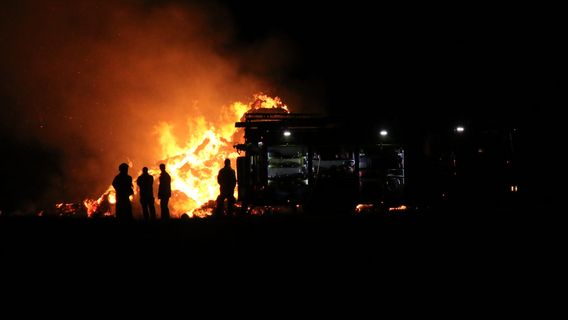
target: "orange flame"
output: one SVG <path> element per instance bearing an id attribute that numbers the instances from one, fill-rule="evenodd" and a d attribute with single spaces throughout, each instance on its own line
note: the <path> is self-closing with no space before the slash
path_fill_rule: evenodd
<path id="1" fill-rule="evenodd" d="M 242 142 L 242 135 L 238 136 L 238 130 L 234 125 L 248 112 L 263 109 L 278 109 L 289 113 L 288 107 L 277 97 L 272 98 L 262 93 L 256 93 L 251 103 L 235 102 L 229 106 L 224 106 L 221 110 L 219 119 L 215 123 L 209 122 L 202 116 L 188 120 L 190 135 L 185 143 L 178 141 L 174 133 L 174 126 L 165 122 L 157 124 L 156 130 L 161 148 L 161 153 L 158 157 L 160 163 L 166 164 L 166 170 L 172 178 L 172 197 L 169 203 L 171 213 L 174 218 L 186 214 L 190 217 L 203 217 L 211 215 L 212 201 L 219 195 L 219 188 L 216 178 L 226 158 L 231 159 L 233 168 L 237 167 L 234 159 L 238 156 L 233 147 L 236 144 Z M 114 190 L 111 185 L 97 201 L 88 199 L 84 201 L 89 217 L 101 211 L 101 206 L 106 202 L 112 204 L 116 202 Z M 157 168 L 149 168 L 149 173 L 154 176 L 156 186 L 160 172 Z M 235 189 L 235 196 L 238 196 Z"/>
<path id="2" fill-rule="evenodd" d="M 105 216 L 109 216 L 112 214 L 110 209 L 110 205 L 114 205 L 116 202 L 116 196 L 114 188 L 110 186 L 97 200 L 89 199 L 84 200 L 83 203 L 87 210 L 87 216 L 92 217 L 98 214 Z"/>
<path id="3" fill-rule="evenodd" d="M 250 105 L 250 110 L 267 109 L 282 109 L 287 112 L 289 112 L 288 106 L 284 104 L 279 97 L 272 98 L 262 93 L 254 94 L 254 101 Z"/>

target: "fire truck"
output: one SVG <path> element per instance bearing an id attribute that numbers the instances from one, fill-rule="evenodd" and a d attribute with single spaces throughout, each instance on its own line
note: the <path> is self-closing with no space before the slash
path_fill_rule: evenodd
<path id="1" fill-rule="evenodd" d="M 386 208 L 399 206 L 404 197 L 405 177 L 405 151 L 402 145 L 394 143 L 377 134 L 373 134 L 341 120 L 319 115 L 278 112 L 274 110 L 270 112 L 249 112 L 234 126 L 244 129 L 244 143 L 235 146 L 240 155 L 237 159 L 237 172 L 239 201 L 244 211 L 250 213 L 278 210 L 298 211 L 327 214 L 353 212 L 360 204 Z"/>

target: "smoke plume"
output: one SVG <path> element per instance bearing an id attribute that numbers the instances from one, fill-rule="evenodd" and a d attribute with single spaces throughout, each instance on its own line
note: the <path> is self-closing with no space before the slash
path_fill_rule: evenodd
<path id="1" fill-rule="evenodd" d="M 154 166 L 161 159 L 156 159 L 160 146 L 155 132 L 157 124 L 167 122 L 173 126 L 178 140 L 188 136 L 188 121 L 199 116 L 215 120 L 221 107 L 236 101 L 248 101 L 254 92 L 274 90 L 270 66 L 254 67 L 257 57 L 233 39 L 235 31 L 230 13 L 219 4 L 203 4 L 198 2 L 152 1 L 29 1 L 4 3 L 0 19 L 0 70 L 1 138 L 5 151 L 2 162 L 4 181 L 9 181 L 0 191 L 6 197 L 0 205 L 5 210 L 33 201 L 77 201 L 86 197 L 98 197 L 110 184 L 119 163 L 133 161 L 133 176 L 144 166 Z M 286 64 L 285 44 L 271 39 L 268 45 L 254 44 L 266 61 L 272 47 L 278 51 L 273 64 L 279 68 Z"/>

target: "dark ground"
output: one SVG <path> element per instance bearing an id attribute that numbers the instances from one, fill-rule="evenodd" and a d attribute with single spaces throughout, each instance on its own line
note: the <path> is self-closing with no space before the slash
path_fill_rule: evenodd
<path id="1" fill-rule="evenodd" d="M 199 277 L 206 274 L 216 273 L 229 277 L 234 274 L 258 275 L 263 274 L 296 276 L 334 274 L 339 278 L 372 275 L 378 278 L 394 275 L 424 278 L 454 274 L 468 277 L 469 281 L 480 275 L 502 275 L 506 280 L 522 270 L 526 277 L 527 266 L 553 264 L 562 254 L 556 250 L 564 237 L 555 212 L 532 213 L 521 210 L 488 210 L 470 211 L 413 212 L 409 214 L 344 216 L 291 215 L 200 219 L 123 223 L 110 219 L 6 217 L 0 219 L 0 246 L 3 258 L 3 266 L 12 269 L 29 269 L 37 273 L 67 270 L 82 276 L 98 274 L 120 275 L 137 274 L 148 276 Z"/>
<path id="2" fill-rule="evenodd" d="M 340 310 L 352 317 L 386 314 L 441 315 L 501 315 L 524 314 L 542 315 L 554 312 L 561 296 L 556 293 L 564 272 L 565 236 L 557 212 L 537 212 L 532 210 L 452 210 L 433 212 L 417 212 L 405 215 L 329 216 L 298 215 L 159 221 L 152 223 L 120 223 L 112 219 L 0 218 L 0 247 L 3 290 L 12 301 L 43 302 L 58 314 L 69 305 L 81 306 L 79 310 L 99 311 L 104 315 L 116 309 L 145 313 L 147 309 L 191 314 L 205 310 L 208 315 L 228 314 L 291 315 L 297 316 L 334 314 Z"/>

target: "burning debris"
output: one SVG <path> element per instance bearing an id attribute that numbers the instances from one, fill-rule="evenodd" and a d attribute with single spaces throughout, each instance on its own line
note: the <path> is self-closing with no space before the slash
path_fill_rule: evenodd
<path id="1" fill-rule="evenodd" d="M 184 213 L 186 214 L 191 218 L 195 218 L 195 217 L 199 218 L 203 218 L 207 217 L 212 216 L 213 213 L 216 207 L 216 201 L 214 200 L 209 200 L 200 207 L 190 212 Z"/>
<path id="2" fill-rule="evenodd" d="M 86 208 L 79 202 L 75 203 L 60 203 L 55 205 L 55 215 L 58 216 L 66 217 L 77 216 L 81 217 L 82 216 L 86 216 Z"/>
<path id="3" fill-rule="evenodd" d="M 272 98 L 265 94 L 259 93 L 254 95 L 253 101 L 247 104 L 237 102 L 222 108 L 219 119 L 215 121 L 209 121 L 203 117 L 190 120 L 188 125 L 190 136 L 186 143 L 180 144 L 176 138 L 172 124 L 162 123 L 158 125 L 157 130 L 162 151 L 156 158 L 166 165 L 172 178 L 172 197 L 169 202 L 172 217 L 206 217 L 212 215 L 219 189 L 216 177 L 225 159 L 235 159 L 238 155 L 235 151 L 233 146 L 242 142 L 242 133 L 235 128 L 234 123 L 241 120 L 247 112 L 261 113 L 268 109 L 272 112 L 278 112 L 289 113 L 288 107 L 277 97 Z M 112 206 L 116 201 L 114 189 L 110 186 L 98 199 L 85 199 L 82 204 L 88 217 L 114 216 Z M 149 168 L 150 174 L 155 176 L 160 173 L 157 167 Z M 136 201 L 135 197 L 131 197 L 131 201 Z"/>
<path id="4" fill-rule="evenodd" d="M 262 93 L 254 94 L 254 100 L 250 105 L 249 103 L 250 109 L 245 113 L 288 113 L 290 112 L 287 106 L 283 103 L 279 97 L 272 98 Z M 243 113 L 243 118 L 245 115 Z"/>
<path id="5" fill-rule="evenodd" d="M 116 202 L 116 197 L 114 189 L 111 187 L 109 187 L 106 192 L 101 195 L 97 200 L 87 199 L 83 201 L 83 205 L 87 208 L 87 217 L 104 217 L 114 215 L 111 211 L 111 205 L 114 205 Z"/>

